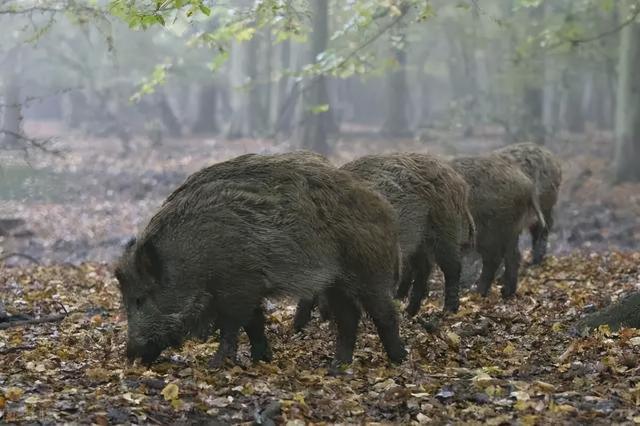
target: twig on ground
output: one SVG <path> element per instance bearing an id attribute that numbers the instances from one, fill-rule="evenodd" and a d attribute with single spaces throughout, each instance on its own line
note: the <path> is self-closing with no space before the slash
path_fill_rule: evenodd
<path id="1" fill-rule="evenodd" d="M 64 153 L 62 151 L 46 146 L 53 142 L 53 138 L 40 139 L 32 138 L 20 133 L 5 129 L 0 129 L 0 134 L 13 137 L 17 140 L 25 142 L 28 146 L 21 147 L 23 150 L 27 151 L 28 148 L 34 148 L 51 155 L 62 158 L 64 157 Z"/>
<path id="2" fill-rule="evenodd" d="M 36 346 L 30 345 L 22 345 L 20 346 L 8 347 L 8 348 L 1 350 L 0 349 L 0 354 L 2 355 L 6 355 L 13 352 L 16 352 L 24 350 L 32 350 L 36 348 Z"/>
<path id="3" fill-rule="evenodd" d="M 8 322 L 4 323 L 0 323 L 0 330 L 27 325 L 41 324 L 42 323 L 57 322 L 62 320 L 67 317 L 67 314 L 60 314 L 56 315 L 52 315 L 46 316 L 39 318 L 27 320 Z"/>
<path id="4" fill-rule="evenodd" d="M 1 257 L 0 258 L 0 262 L 3 262 L 8 259 L 12 257 L 18 257 L 26 259 L 39 266 L 41 262 L 37 259 L 27 254 L 15 252 L 14 253 L 10 253 Z"/>
<path id="5" fill-rule="evenodd" d="M 59 301 L 55 301 L 55 303 L 61 307 L 65 314 L 66 315 L 68 315 L 69 314 L 65 306 Z"/>
<path id="6" fill-rule="evenodd" d="M 578 278 L 573 278 L 569 277 L 565 278 L 555 277 L 549 277 L 551 278 L 546 278 L 544 282 L 546 284 L 552 282 L 568 282 L 566 281 L 575 282 L 582 282 L 586 281 L 586 279 Z"/>

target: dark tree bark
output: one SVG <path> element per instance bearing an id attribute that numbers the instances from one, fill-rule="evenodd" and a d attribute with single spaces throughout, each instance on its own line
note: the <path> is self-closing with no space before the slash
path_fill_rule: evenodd
<path id="1" fill-rule="evenodd" d="M 640 23 L 635 22 L 622 29 L 619 59 L 619 72 L 617 92 L 616 122 L 615 129 L 616 141 L 614 171 L 616 182 L 633 181 L 640 181 L 640 80 L 637 73 L 640 68 Z"/>
<path id="2" fill-rule="evenodd" d="M 595 313 L 588 316 L 578 323 L 577 330 L 581 332 L 586 329 L 593 329 L 605 324 L 609 326 L 612 330 L 616 330 L 622 327 L 640 328 L 640 293 L 635 293 L 616 303 Z"/>
<path id="3" fill-rule="evenodd" d="M 302 147 L 326 155 L 330 154 L 331 148 L 327 140 L 329 132 L 336 127 L 334 122 L 325 77 L 321 75 L 308 82 L 308 87 L 304 94 L 304 101 Z M 311 2 L 313 26 L 310 54 L 311 62 L 315 62 L 318 55 L 326 50 L 328 41 L 328 0 L 315 0 Z M 313 110 L 325 105 L 329 107 L 325 111 Z"/>

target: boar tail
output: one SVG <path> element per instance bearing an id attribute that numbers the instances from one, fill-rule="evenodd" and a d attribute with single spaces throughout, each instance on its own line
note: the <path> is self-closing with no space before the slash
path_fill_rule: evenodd
<path id="1" fill-rule="evenodd" d="M 546 221 L 540 207 L 539 198 L 540 200 L 539 188 L 540 172 L 536 171 L 531 199 L 531 204 L 533 208 L 539 224 L 544 229 L 548 228 L 547 227 Z"/>
<path id="2" fill-rule="evenodd" d="M 475 247 L 476 235 L 476 231 L 477 233 L 475 222 L 471 213 L 468 204 L 465 207 L 465 212 L 467 223 L 467 231 L 468 235 L 467 236 L 469 243 L 472 247 Z"/>

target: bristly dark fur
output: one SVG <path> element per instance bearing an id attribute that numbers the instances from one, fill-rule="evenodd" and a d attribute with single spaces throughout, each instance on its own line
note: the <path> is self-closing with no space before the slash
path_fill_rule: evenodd
<path id="1" fill-rule="evenodd" d="M 358 303 L 372 316 L 388 354 L 393 361 L 401 361 L 406 354 L 399 337 L 397 319 L 390 296 L 399 257 L 394 214 L 390 205 L 380 196 L 330 164 L 322 157 L 312 153 L 299 152 L 279 155 L 246 155 L 208 167 L 192 175 L 170 195 L 139 237 L 135 245 L 123 255 L 119 268 L 128 284 L 122 286 L 129 323 L 129 355 L 149 358 L 190 332 L 200 332 L 201 324 L 215 323 L 221 333 L 221 345 L 213 361 L 216 366 L 235 354 L 238 330 L 244 328 L 251 342 L 253 359 L 269 360 L 270 350 L 264 332 L 264 315 L 260 306 L 263 298 L 277 296 L 310 297 L 324 290 L 330 295 L 330 305 L 338 325 L 337 362 L 350 362 L 359 318 Z"/>
<path id="2" fill-rule="evenodd" d="M 529 229 L 532 239 L 533 264 L 540 264 L 546 255 L 548 236 L 553 224 L 553 208 L 557 202 L 562 178 L 562 170 L 560 161 L 548 149 L 533 143 L 520 143 L 507 146 L 496 151 L 496 154 L 519 166 L 522 170 L 535 184 L 541 211 L 544 217 L 546 226 L 538 221 L 531 225 Z"/>
<path id="3" fill-rule="evenodd" d="M 497 269 L 504 259 L 505 265 L 502 291 L 503 297 L 511 297 L 516 293 L 518 273 L 521 257 L 518 246 L 518 237 L 524 227 L 535 220 L 544 221 L 537 202 L 533 182 L 515 165 L 498 155 L 492 155 L 481 157 L 455 158 L 451 164 L 465 179 L 470 187 L 469 203 L 477 229 L 476 247 L 483 260 L 482 272 L 477 286 L 482 295 L 488 294 Z"/>
<path id="4" fill-rule="evenodd" d="M 473 220 L 468 208 L 468 186 L 462 177 L 445 161 L 433 155 L 405 153 L 383 155 L 368 155 L 343 165 L 341 169 L 350 173 L 387 199 L 397 213 L 401 249 L 403 256 L 402 276 L 397 293 L 397 298 L 405 298 L 414 282 L 407 312 L 411 317 L 418 312 L 422 301 L 428 294 L 428 279 L 435 262 L 445 273 L 445 310 L 456 312 L 459 306 L 460 251 L 463 244 L 472 242 L 475 236 Z M 310 318 L 310 310 L 315 303 L 303 300 L 299 305 L 294 322 L 295 330 L 302 328 Z"/>

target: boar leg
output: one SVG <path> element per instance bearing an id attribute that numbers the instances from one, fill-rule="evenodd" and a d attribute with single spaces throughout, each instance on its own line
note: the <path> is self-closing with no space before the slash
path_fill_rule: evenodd
<path id="1" fill-rule="evenodd" d="M 395 295 L 395 299 L 399 300 L 403 300 L 407 298 L 412 283 L 414 278 L 414 269 L 413 267 L 416 262 L 414 259 L 413 253 L 412 255 L 403 256 L 402 275 Z"/>
<path id="2" fill-rule="evenodd" d="M 432 268 L 432 260 L 428 257 L 425 249 L 422 247 L 414 257 L 414 261 L 415 278 L 411 293 L 410 300 L 406 310 L 408 316 L 411 317 L 415 316 L 420 309 L 423 299 L 428 296 L 429 289 L 428 286 L 428 281 Z"/>
<path id="3" fill-rule="evenodd" d="M 437 248 L 436 255 L 436 260 L 444 275 L 444 303 L 443 310 L 449 312 L 457 312 L 459 308 L 459 300 L 460 278 L 462 269 L 460 251 L 458 245 L 453 242 L 448 242 L 440 241 Z"/>
<path id="4" fill-rule="evenodd" d="M 553 218 L 551 212 L 547 212 L 543 212 L 547 226 L 543 227 L 537 222 L 531 226 L 529 230 L 532 238 L 532 265 L 539 265 L 543 260 L 546 254 L 549 231 L 551 229 L 553 222 Z"/>
<path id="5" fill-rule="evenodd" d="M 251 320 L 243 327 L 248 336 L 251 347 L 251 357 L 254 362 L 261 361 L 269 362 L 272 358 L 272 353 L 269 342 L 265 334 L 265 319 L 262 307 L 260 306 L 254 310 Z"/>
<path id="6" fill-rule="evenodd" d="M 521 256 L 518 245 L 518 238 L 514 237 L 507 247 L 504 259 L 505 267 L 503 278 L 503 283 L 501 291 L 503 298 L 508 298 L 514 296 L 517 289 L 518 273 L 521 260 Z"/>
<path id="7" fill-rule="evenodd" d="M 483 259 L 482 270 L 478 283 L 478 291 L 483 297 L 487 296 L 489 292 L 497 270 L 501 262 L 500 257 L 492 253 L 483 253 L 482 256 Z"/>
<path id="8" fill-rule="evenodd" d="M 296 333 L 304 329 L 311 319 L 312 310 L 315 306 L 317 302 L 317 295 L 311 299 L 300 299 L 297 306 L 293 322 L 293 328 Z"/>
<path id="9" fill-rule="evenodd" d="M 407 354 L 399 334 L 399 326 L 398 317 L 392 299 L 383 291 L 384 287 L 382 284 L 376 287 L 374 283 L 361 297 L 361 301 L 365 310 L 372 319 L 376 328 L 389 359 L 394 363 L 400 363 L 405 359 Z"/>
<path id="10" fill-rule="evenodd" d="M 317 296 L 317 302 L 319 310 L 320 316 L 321 321 L 329 321 L 331 318 L 331 309 L 327 298 L 325 294 L 321 294 Z"/>
<path id="11" fill-rule="evenodd" d="M 235 362 L 237 353 L 237 340 L 240 327 L 237 323 L 226 318 L 219 318 L 220 330 L 220 343 L 217 352 L 209 363 L 210 368 L 219 368 L 223 366 L 226 359 L 228 358 L 234 362 Z"/>
<path id="12" fill-rule="evenodd" d="M 335 356 L 332 365 L 333 368 L 337 368 L 343 364 L 350 364 L 352 361 L 360 315 L 360 310 L 351 298 L 341 290 L 342 283 L 337 283 L 326 290 L 326 294 L 337 328 Z"/>

